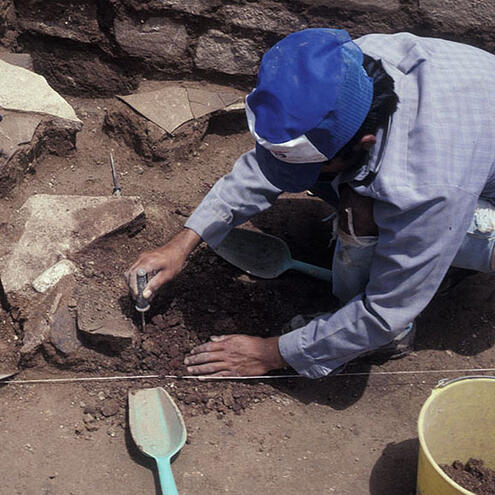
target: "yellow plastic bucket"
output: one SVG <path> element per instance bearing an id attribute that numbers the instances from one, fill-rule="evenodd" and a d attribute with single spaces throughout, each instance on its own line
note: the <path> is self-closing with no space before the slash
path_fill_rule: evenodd
<path id="1" fill-rule="evenodd" d="M 495 469 L 495 377 L 469 376 L 448 381 L 442 379 L 422 407 L 418 422 L 418 430 L 420 447 L 419 452 L 417 482 L 417 495 L 472 495 L 473 493 L 463 488 L 446 475 L 438 465 L 445 464 L 449 465 L 457 459 L 465 463 L 469 458 L 482 459 L 488 468 Z"/>

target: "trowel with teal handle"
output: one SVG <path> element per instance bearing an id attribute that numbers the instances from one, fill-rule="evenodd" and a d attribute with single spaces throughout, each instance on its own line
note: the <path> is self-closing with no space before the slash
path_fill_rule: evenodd
<path id="1" fill-rule="evenodd" d="M 276 278 L 287 270 L 292 269 L 326 281 L 332 281 L 332 271 L 326 268 L 299 261 L 292 258 L 288 245 L 280 238 L 260 232 L 245 229 L 233 228 L 222 242 L 215 250 L 217 254 L 233 265 L 253 276 L 268 279 Z"/>
<path id="2" fill-rule="evenodd" d="M 178 453 L 185 443 L 187 434 L 182 416 L 177 406 L 167 392 L 162 388 L 150 388 L 128 392 L 130 430 L 133 440 L 142 452 L 155 459 L 158 468 L 160 483 L 163 495 L 179 495 L 171 468 L 171 458 Z"/>

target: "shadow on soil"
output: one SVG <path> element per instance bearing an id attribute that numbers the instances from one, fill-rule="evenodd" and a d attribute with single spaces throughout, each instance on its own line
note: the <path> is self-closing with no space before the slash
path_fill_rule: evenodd
<path id="1" fill-rule="evenodd" d="M 495 277 L 491 274 L 479 273 L 468 277 L 450 290 L 443 293 L 439 292 L 424 311 L 418 318 L 418 329 L 415 346 L 416 350 L 434 349 L 439 350 L 448 350 L 463 356 L 474 356 L 492 347 L 495 343 L 495 334 L 492 324 L 495 318 Z"/>
<path id="2" fill-rule="evenodd" d="M 270 382 L 273 387 L 301 402 L 305 404 L 316 403 L 322 405 L 326 405 L 335 410 L 344 410 L 356 403 L 363 395 L 368 382 L 368 376 L 365 375 L 370 371 L 370 364 L 363 362 L 358 362 L 349 364 L 344 371 L 340 374 L 331 375 L 317 380 L 305 379 L 293 379 Z M 355 373 L 358 375 L 352 376 L 346 376 L 347 373 Z"/>
<path id="3" fill-rule="evenodd" d="M 373 468 L 370 478 L 369 486 L 371 495 L 414 495 L 416 488 L 416 479 L 419 444 L 417 439 L 411 439 L 398 443 L 391 443 L 387 445 Z"/>

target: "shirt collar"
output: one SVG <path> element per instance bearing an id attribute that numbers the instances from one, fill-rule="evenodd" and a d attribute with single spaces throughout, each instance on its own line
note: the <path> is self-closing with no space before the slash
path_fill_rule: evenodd
<path id="1" fill-rule="evenodd" d="M 381 160 L 387 141 L 391 119 L 390 117 L 386 126 L 378 129 L 376 135 L 376 142 L 359 167 L 349 171 L 342 171 L 339 182 L 342 183 L 351 183 L 354 185 L 368 185 L 372 182 L 379 171 L 381 164 Z"/>

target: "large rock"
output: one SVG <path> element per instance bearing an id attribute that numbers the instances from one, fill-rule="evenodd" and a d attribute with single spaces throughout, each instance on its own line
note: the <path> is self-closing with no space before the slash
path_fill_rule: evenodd
<path id="1" fill-rule="evenodd" d="M 209 30 L 207 34 L 200 37 L 195 51 L 194 61 L 197 68 L 234 75 L 252 75 L 256 74 L 258 65 L 261 58 L 260 47 L 255 41 L 249 39 L 234 37 L 217 30 Z"/>
<path id="2" fill-rule="evenodd" d="M 5 196 L 24 176 L 28 169 L 36 167 L 36 159 L 46 152 L 64 156 L 75 149 L 76 135 L 83 125 L 71 105 L 48 84 L 45 78 L 23 67 L 6 62 L 5 59 L 30 67 L 31 59 L 29 55 L 2 53 L 0 57 L 0 113 L 3 117 L 0 123 L 0 197 Z"/>
<path id="3" fill-rule="evenodd" d="M 244 92 L 229 87 L 213 84 L 202 84 L 190 82 L 179 82 L 147 81 L 140 86 L 136 94 L 125 96 L 119 96 L 119 100 L 108 104 L 104 124 L 104 131 L 113 138 L 121 140 L 149 161 L 162 161 L 166 163 L 173 160 L 180 160 L 190 153 L 197 150 L 208 127 L 210 116 L 218 117 L 235 114 L 242 116 L 243 123 L 245 122 L 243 101 L 245 96 Z"/>
<path id="4" fill-rule="evenodd" d="M 200 88 L 189 87 L 177 84 L 163 84 L 157 89 L 146 91 L 139 91 L 135 94 L 118 97 L 137 112 L 169 133 L 173 135 L 175 130 L 185 123 L 193 119 L 198 119 L 203 116 L 214 112 L 230 108 L 235 104 L 243 106 L 243 95 L 232 89 L 218 88 L 210 88 L 206 85 Z"/>
<path id="5" fill-rule="evenodd" d="M 216 10 L 223 2 L 220 0 L 141 0 L 120 0 L 120 3 L 136 11 L 157 12 L 161 11 L 164 9 L 170 9 L 191 14 L 202 15 L 211 10 Z"/>
<path id="6" fill-rule="evenodd" d="M 72 1 L 23 0 L 22 2 L 18 2 L 17 11 L 19 19 L 19 27 L 24 31 L 40 34 L 44 36 L 55 37 L 68 40 L 86 43 L 96 43 L 102 41 L 104 36 L 99 27 L 96 2 L 94 0 Z"/>
<path id="7" fill-rule="evenodd" d="M 16 17 L 14 4 L 13 0 L 0 0 L 0 44 L 4 44 L 6 46 L 10 46 L 14 40 L 16 35 Z"/>
<path id="8" fill-rule="evenodd" d="M 222 10 L 222 14 L 227 22 L 239 27 L 278 33 L 287 34 L 293 31 L 303 29 L 307 26 L 297 15 L 287 10 L 281 4 L 275 7 L 269 8 L 253 4 L 246 5 L 228 5 Z"/>
<path id="9" fill-rule="evenodd" d="M 305 4 L 309 6 L 318 8 L 320 6 L 335 8 L 344 8 L 347 10 L 352 10 L 357 9 L 365 11 L 368 10 L 372 11 L 378 9 L 389 11 L 398 10 L 401 6 L 400 0 L 351 0 L 353 1 L 345 0 L 339 0 L 330 2 L 327 0 L 299 0 L 300 3 Z"/>
<path id="10" fill-rule="evenodd" d="M 104 123 L 104 131 L 111 137 L 122 141 L 150 162 L 155 161 L 169 162 L 175 160 L 180 160 L 198 148 L 208 126 L 209 119 L 207 115 L 195 120 L 187 122 L 174 131 L 173 136 L 151 121 L 139 114 L 122 101 L 117 101 L 107 107 Z"/>
<path id="11" fill-rule="evenodd" d="M 135 88 L 139 77 L 134 68 L 128 66 L 128 61 L 119 64 L 117 60 L 104 54 L 98 49 L 87 45 L 83 51 L 78 44 L 62 43 L 56 38 L 34 38 L 29 42 L 29 47 L 34 59 L 36 70 L 44 75 L 55 90 L 64 92 L 64 94 L 82 95 L 86 98 L 90 96 L 112 96 L 117 93 L 125 93 Z"/>
<path id="12" fill-rule="evenodd" d="M 78 336 L 75 313 L 69 307 L 71 298 L 76 284 L 74 277 L 65 279 L 57 288 L 42 295 L 38 294 L 34 295 L 18 293 L 13 295 L 11 299 L 16 309 L 17 319 L 22 319 L 23 325 L 22 345 L 20 349 L 21 358 L 25 364 L 34 365 L 39 357 L 38 352 L 41 346 L 45 346 L 45 350 L 55 355 L 60 355 L 65 357 L 77 354 L 81 346 Z"/>
<path id="13" fill-rule="evenodd" d="M 3 119 L 0 123 L 0 197 L 4 197 L 20 182 L 28 171 L 36 168 L 38 159 L 45 154 L 53 154 L 61 156 L 66 156 L 76 148 L 76 136 L 81 128 L 81 124 L 75 121 L 68 120 L 36 114 L 0 111 L 3 115 Z"/>
<path id="14" fill-rule="evenodd" d="M 45 78 L 26 69 L 8 63 L 0 59 L 0 107 L 1 109 L 44 114 L 76 122 L 81 123 L 74 110 L 67 102 L 67 101 L 49 86 Z"/>
<path id="15" fill-rule="evenodd" d="M 463 26 L 463 28 L 489 28 L 493 29 L 495 25 L 495 0 L 486 0 L 482 1 L 476 0 L 471 0 L 460 2 L 456 0 L 419 0 L 419 6 L 425 13 L 429 17 L 442 24 L 447 23 L 452 25 Z"/>
<path id="16" fill-rule="evenodd" d="M 20 352 L 24 359 L 28 359 L 33 357 L 41 345 L 49 339 L 53 315 L 56 313 L 60 306 L 62 296 L 62 292 L 51 292 L 39 298 L 23 298 L 22 296 L 15 302 L 17 307 L 22 307 L 23 333 L 22 345 Z"/>
<path id="17" fill-rule="evenodd" d="M 188 57 L 186 53 L 191 42 L 184 25 L 175 22 L 164 17 L 152 17 L 141 23 L 132 22 L 129 18 L 121 19 L 117 19 L 114 24 L 115 34 L 116 40 L 122 49 L 131 56 L 162 66 L 176 65 L 177 66 L 187 66 Z"/>
<path id="18" fill-rule="evenodd" d="M 81 347 L 77 332 L 76 320 L 74 316 L 65 305 L 59 305 L 56 311 L 51 318 L 50 333 L 50 341 L 57 351 L 63 355 L 66 356 L 76 353 Z"/>
<path id="19" fill-rule="evenodd" d="M 25 219 L 24 229 L 18 241 L 14 246 L 11 253 L 4 262 L 1 278 L 4 289 L 7 294 L 19 291 L 32 282 L 43 272 L 61 259 L 79 251 L 105 235 L 128 226 L 145 214 L 138 197 L 117 198 L 111 197 L 55 196 L 41 194 L 33 196 L 21 207 L 20 215 Z"/>
<path id="20" fill-rule="evenodd" d="M 3 118 L 0 124 L 0 158 L 6 159 L 10 157 L 20 146 L 31 142 L 35 132 L 42 119 L 40 115 L 28 113 L 10 112 L 3 112 L 2 116 Z"/>
<path id="21" fill-rule="evenodd" d="M 119 352 L 123 349 L 133 344 L 138 337 L 136 329 L 132 322 L 121 317 L 109 318 L 104 318 L 93 320 L 86 312 L 78 310 L 77 319 L 78 328 L 84 336 L 93 346 L 107 348 L 112 352 Z"/>

